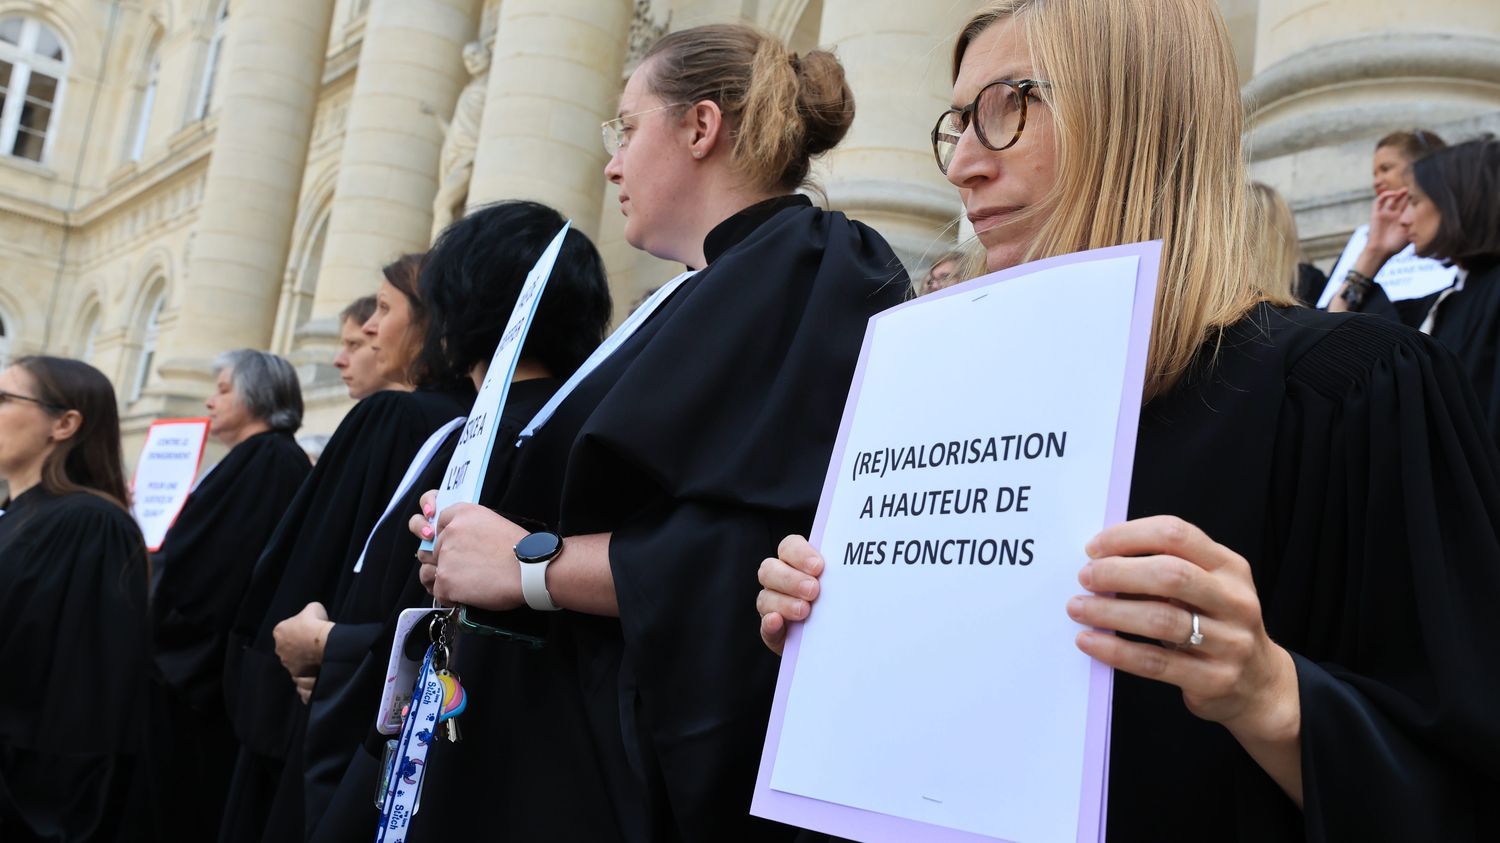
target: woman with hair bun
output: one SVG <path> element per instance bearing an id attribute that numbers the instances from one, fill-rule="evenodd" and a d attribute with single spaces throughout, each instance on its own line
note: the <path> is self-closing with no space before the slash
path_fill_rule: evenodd
<path id="1" fill-rule="evenodd" d="M 301 425 L 303 406 L 300 383 L 293 365 L 281 357 L 250 348 L 223 353 L 215 362 L 215 389 L 205 403 L 210 419 L 209 434 L 231 450 L 193 490 L 153 558 L 152 635 L 157 672 L 166 687 L 166 730 L 162 745 L 170 757 L 157 774 L 181 797 L 171 830 L 185 840 L 208 840 L 216 834 L 238 748 L 224 706 L 222 683 L 225 647 L 230 626 L 256 561 L 312 465 L 293 437 Z"/>
<path id="2" fill-rule="evenodd" d="M 671 33 L 653 45 L 624 88 L 617 118 L 603 125 L 608 177 L 616 185 L 630 245 L 695 270 L 643 305 L 627 339 L 585 365 L 552 412 L 533 421 L 523 438 L 511 483 L 496 509 L 458 505 L 443 509 L 424 576 L 440 600 L 493 610 L 549 613 L 545 649 L 561 654 L 553 681 L 573 684 L 594 749 L 573 758 L 535 735 L 578 725 L 528 708 L 518 687 L 515 717 L 489 720 L 479 694 L 470 699 L 470 721 L 498 731 L 500 745 L 534 750 L 490 757 L 483 795 L 454 811 L 434 809 L 426 789 L 411 840 L 472 828 L 517 839 L 737 840 L 790 838 L 794 831 L 747 815 L 777 664 L 738 619 L 755 593 L 754 563 L 791 527 L 810 527 L 867 319 L 904 299 L 910 283 L 897 257 L 876 231 L 792 193 L 806 181 L 813 157 L 836 146 L 854 119 L 854 101 L 837 58 L 821 50 L 797 57 L 775 39 L 744 25 L 714 25 Z M 557 825 L 589 811 L 579 800 L 607 801 L 589 837 L 571 837 Z M 533 765 L 579 771 L 575 780 L 527 777 Z M 410 525 L 418 533 L 432 527 L 421 514 Z"/>
<path id="3" fill-rule="evenodd" d="M 156 839 L 151 814 L 148 723 L 151 664 L 147 609 L 149 562 L 141 534 L 128 512 L 115 393 L 103 373 L 80 361 L 31 355 L 0 371 L 0 473 L 11 493 L 0 516 L 0 662 L 8 678 L 0 702 L 0 838 L 9 841 L 122 841 Z"/>

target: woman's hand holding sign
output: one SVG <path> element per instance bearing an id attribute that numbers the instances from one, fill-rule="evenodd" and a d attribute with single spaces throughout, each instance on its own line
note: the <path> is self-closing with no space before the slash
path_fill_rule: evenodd
<path id="1" fill-rule="evenodd" d="M 1248 561 L 1175 516 L 1160 516 L 1129 521 L 1106 529 L 1086 544 L 1090 561 L 1079 574 L 1079 581 L 1091 594 L 1073 597 L 1066 606 L 1071 619 L 1090 628 L 1077 634 L 1078 649 L 1115 669 L 1180 687 L 1186 707 L 1196 716 L 1224 725 L 1278 784 L 1301 804 L 1300 731 L 1301 716 L 1296 669 L 1290 653 L 1268 638 Z M 761 638 L 778 655 L 785 645 L 787 622 L 806 620 L 819 593 L 824 560 L 803 536 L 788 536 L 779 544 L 778 557 L 762 560 L 758 577 L 763 588 L 757 598 Z M 1111 633 L 1121 632 L 1162 641 L 1167 647 L 1128 640 Z"/>

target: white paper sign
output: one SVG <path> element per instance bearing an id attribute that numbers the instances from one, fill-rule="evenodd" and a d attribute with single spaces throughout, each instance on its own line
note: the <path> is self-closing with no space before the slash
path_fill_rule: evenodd
<path id="1" fill-rule="evenodd" d="M 1390 301 L 1398 301 L 1423 297 L 1451 286 L 1456 278 L 1457 267 L 1445 267 L 1441 262 L 1416 256 L 1413 246 L 1409 245 L 1383 265 L 1373 280 L 1381 285 Z M 1353 268 L 1355 262 L 1368 241 L 1368 225 L 1362 225 L 1355 230 L 1329 277 L 1328 283 L 1318 302 L 1318 308 L 1326 308 L 1342 284 L 1349 269 Z"/>
<path id="2" fill-rule="evenodd" d="M 460 502 L 476 503 L 499 429 L 500 418 L 523 346 L 542 294 L 570 226 L 570 220 L 551 242 L 530 271 L 514 306 L 444 476 L 438 492 L 433 522 L 444 507 Z M 421 548 L 431 550 L 433 542 L 423 541 Z"/>
<path id="3" fill-rule="evenodd" d="M 159 550 L 168 530 L 180 512 L 193 488 L 208 434 L 209 420 L 205 418 L 159 420 L 150 426 L 132 483 L 132 513 L 145 538 L 149 551 Z"/>
<path id="4" fill-rule="evenodd" d="M 1078 626 L 1066 614 L 1089 537 L 1125 517 L 1160 246 L 1155 242 L 1068 256 L 971 281 L 872 318 L 812 536 L 828 564 L 812 618 L 791 631 L 752 813 L 859 840 L 941 840 L 1072 841 L 1101 839 L 1110 693 L 1109 670 L 1075 648 Z"/>

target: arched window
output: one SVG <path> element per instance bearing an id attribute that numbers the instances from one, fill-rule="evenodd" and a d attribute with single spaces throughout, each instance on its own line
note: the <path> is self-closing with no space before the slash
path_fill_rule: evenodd
<path id="1" fill-rule="evenodd" d="M 228 0 L 220 0 L 215 16 L 202 76 L 202 81 L 195 111 L 195 119 L 203 119 L 217 106 L 216 88 L 217 74 L 227 30 L 228 14 Z"/>
<path id="2" fill-rule="evenodd" d="M 46 159 L 50 147 L 51 133 L 66 78 L 67 58 L 62 42 L 50 28 L 33 19 L 16 16 L 0 17 L 0 98 L 4 99 L 0 112 L 0 153 L 39 162 Z"/>
<path id="3" fill-rule="evenodd" d="M 143 156 L 157 92 L 160 73 L 160 60 L 159 49 L 154 44 L 148 55 L 144 77 L 137 89 L 135 110 L 127 155 L 129 161 L 139 161 Z"/>
<path id="4" fill-rule="evenodd" d="M 159 339 L 159 321 L 165 298 L 164 292 L 161 288 L 162 283 L 159 279 L 155 285 L 158 289 L 148 309 L 141 335 L 142 339 L 137 370 L 133 379 L 130 400 L 135 401 L 140 399 L 150 375 Z"/>
<path id="5" fill-rule="evenodd" d="M 100 329 L 101 319 L 99 304 L 95 303 L 89 306 L 84 319 L 80 323 L 81 329 L 76 346 L 78 350 L 78 358 L 86 362 L 91 362 L 95 352 L 96 339 Z"/>

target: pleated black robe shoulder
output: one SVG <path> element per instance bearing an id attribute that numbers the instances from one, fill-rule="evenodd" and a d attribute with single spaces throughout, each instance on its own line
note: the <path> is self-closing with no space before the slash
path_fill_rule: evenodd
<path id="1" fill-rule="evenodd" d="M 190 495 L 157 553 L 153 554 L 152 639 L 157 672 L 166 689 L 159 746 L 164 762 L 156 775 L 178 798 L 171 830 L 174 839 L 197 841 L 213 839 L 219 823 L 238 746 L 224 709 L 222 675 L 227 635 L 258 557 L 312 466 L 290 433 L 269 431 L 251 436 L 232 448 Z"/>
<path id="2" fill-rule="evenodd" d="M 1180 516 L 1250 560 L 1268 634 L 1294 655 L 1299 683 L 1305 809 L 1300 812 L 1223 728 L 1190 715 L 1176 687 L 1116 673 L 1107 836 L 1111 841 L 1240 840 L 1384 841 L 1496 839 L 1486 807 L 1500 783 L 1500 723 L 1492 714 L 1500 685 L 1500 638 L 1487 622 L 1500 598 L 1500 460 L 1462 370 L 1445 347 L 1414 331 L 1369 316 L 1262 307 L 1230 330 L 1213 366 L 1143 408 L 1129 511 L 1132 518 L 1161 514 Z"/>
<path id="3" fill-rule="evenodd" d="M 10 502 L 0 522 L 0 659 L 6 678 L 0 698 L 0 841 L 128 841 L 156 839 L 149 764 L 150 654 L 147 610 L 148 560 L 141 532 L 120 506 L 83 491 L 54 497 L 37 486 Z"/>
<path id="4" fill-rule="evenodd" d="M 372 835 L 380 817 L 372 802 L 379 772 L 374 756 L 364 757 L 363 747 L 370 736 L 383 687 L 397 619 L 402 609 L 431 605 L 431 597 L 420 584 L 415 556 L 419 542 L 408 529 L 409 518 L 420 510 L 420 495 L 439 486 L 458 441 L 460 430 L 448 435 L 428 466 L 390 516 L 374 532 L 363 568 L 337 606 L 330 607 L 330 618 L 336 622 L 325 647 L 324 660 L 308 708 L 308 721 L 302 754 L 305 820 L 309 840 L 350 840 Z M 480 501 L 496 499 L 509 480 L 514 439 L 560 385 L 556 379 L 545 378 L 513 382 L 497 425 L 496 446 L 484 478 Z M 483 682 L 485 676 L 464 677 L 466 690 Z"/>
<path id="5" fill-rule="evenodd" d="M 748 817 L 750 795 L 777 667 L 744 617 L 757 591 L 756 567 L 786 533 L 809 529 L 868 317 L 903 300 L 910 283 L 899 261 L 877 232 L 838 213 L 820 211 L 802 197 L 785 197 L 748 208 L 717 226 L 704 243 L 709 266 L 685 282 L 634 335 L 584 381 L 523 451 L 502 512 L 539 512 L 538 500 L 557 500 L 557 522 L 565 535 L 611 532 L 610 560 L 621 616 L 617 621 L 556 612 L 544 657 L 558 659 L 550 682 L 573 682 L 572 706 L 581 706 L 591 743 L 570 766 L 588 772 L 582 784 L 557 783 L 531 805 L 506 801 L 539 830 L 564 800 L 596 798 L 592 780 L 599 777 L 616 823 L 594 839 L 725 840 L 757 835 L 784 839 L 790 830 Z M 565 768 L 569 761 L 537 741 L 527 702 L 518 697 L 503 741 L 526 749 L 542 768 Z M 489 762 L 518 769 L 506 779 L 525 779 L 525 763 L 494 755 Z M 511 823 L 481 804 L 495 822 Z M 517 795 L 534 794 L 523 782 Z"/>
<path id="6" fill-rule="evenodd" d="M 300 743 L 306 712 L 287 673 L 275 653 L 273 631 L 277 623 L 301 611 L 311 601 L 337 606 L 352 580 L 352 565 L 412 459 L 429 434 L 454 417 L 466 415 L 473 398 L 472 384 L 465 388 L 378 392 L 357 404 L 340 424 L 311 473 L 294 498 L 255 567 L 247 592 L 237 611 L 226 654 L 225 677 L 226 704 L 241 747 L 219 838 L 227 840 L 293 839 L 303 833 L 300 797 L 292 810 L 270 812 L 268 805 L 301 795 L 300 774 L 282 780 L 282 768 L 289 751 Z M 287 798 L 275 793 L 279 787 L 288 790 Z"/>
<path id="7" fill-rule="evenodd" d="M 1422 298 L 1391 303 L 1377 284 L 1363 310 L 1416 328 L 1420 327 L 1436 307 L 1437 312 L 1431 332 L 1431 336 L 1456 356 L 1485 413 L 1489 434 L 1500 444 L 1500 359 L 1500 275 L 1500 265 L 1493 265 L 1469 274 L 1462 289 L 1443 299 L 1441 291 Z"/>

